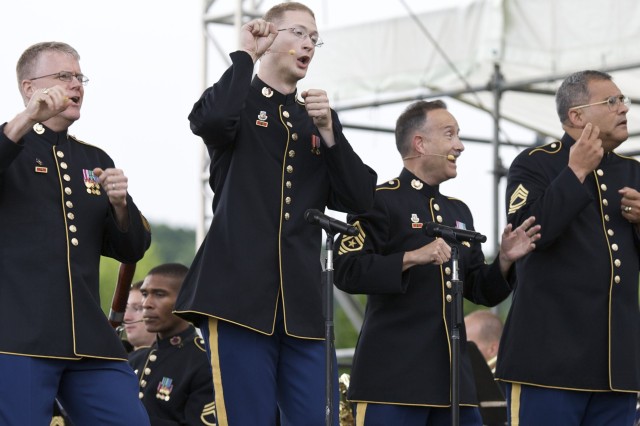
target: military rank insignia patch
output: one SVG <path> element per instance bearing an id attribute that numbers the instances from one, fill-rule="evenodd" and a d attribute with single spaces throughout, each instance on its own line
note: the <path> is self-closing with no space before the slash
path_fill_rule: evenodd
<path id="1" fill-rule="evenodd" d="M 65 426 L 65 422 L 63 417 L 61 416 L 54 416 L 51 421 L 50 426 Z"/>
<path id="2" fill-rule="evenodd" d="M 83 169 L 83 177 L 87 192 L 87 193 L 95 195 L 100 195 L 101 191 L 100 192 L 101 187 L 99 182 L 99 178 L 94 174 L 92 170 Z"/>
<path id="3" fill-rule="evenodd" d="M 211 426 L 216 426 L 216 419 L 215 414 L 216 410 L 215 401 L 205 405 L 201 414 L 200 420 L 202 421 L 204 425 Z"/>
<path id="4" fill-rule="evenodd" d="M 339 255 L 362 250 L 364 245 L 365 235 L 358 220 L 353 225 L 359 230 L 358 235 L 354 236 L 343 235 L 338 253 Z"/>
<path id="5" fill-rule="evenodd" d="M 508 214 L 511 214 L 515 212 L 520 208 L 526 203 L 529 191 L 525 189 L 523 185 L 519 184 L 515 191 L 511 194 L 510 200 Z"/>

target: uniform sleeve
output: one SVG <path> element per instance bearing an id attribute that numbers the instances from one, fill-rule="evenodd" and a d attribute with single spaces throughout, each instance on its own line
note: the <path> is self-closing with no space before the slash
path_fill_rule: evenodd
<path id="1" fill-rule="evenodd" d="M 498 258 L 492 263 L 488 265 L 480 242 L 474 242 L 469 244 L 459 244 L 459 270 L 462 271 L 459 278 L 463 281 L 463 294 L 466 299 L 476 304 L 490 307 L 496 305 L 506 299 L 510 294 L 512 289 L 509 281 L 505 279 L 502 275 Z M 458 200 L 456 204 L 467 227 L 471 230 L 475 230 L 473 216 L 468 206 L 464 203 Z"/>
<path id="2" fill-rule="evenodd" d="M 541 239 L 536 242 L 537 249 L 543 249 L 554 243 L 564 232 L 572 222 L 592 200 L 584 186 L 568 166 L 562 158 L 550 158 L 551 154 L 544 152 L 532 152 L 525 151 L 516 158 L 509 169 L 507 187 L 507 220 L 514 228 L 520 225 L 524 220 L 532 215 L 536 217 L 536 223 L 542 225 Z M 553 171 L 559 169 L 559 174 Z"/>
<path id="3" fill-rule="evenodd" d="M 110 208 L 109 213 L 105 221 L 104 227 L 105 231 L 103 240 L 102 255 L 113 258 L 124 263 L 134 263 L 143 258 L 146 251 L 149 247 L 151 242 L 151 234 L 150 227 L 147 220 L 138 209 L 130 195 L 127 195 L 127 204 L 129 219 L 129 223 L 128 228 L 124 231 L 119 228 L 113 212 Z"/>
<path id="4" fill-rule="evenodd" d="M 201 137 L 208 146 L 215 148 L 221 148 L 233 142 L 240 122 L 240 116 L 249 92 L 254 65 L 250 56 L 246 52 L 238 51 L 230 54 L 233 64 L 227 69 L 218 82 L 211 87 L 206 89 L 200 98 L 194 105 L 188 117 L 191 129 L 194 134 Z"/>
<path id="5" fill-rule="evenodd" d="M 332 110 L 334 131 L 336 143 L 333 147 L 325 150 L 329 179 L 331 183 L 331 193 L 328 203 L 328 207 L 334 210 L 355 214 L 364 213 L 373 206 L 377 177 L 376 172 L 364 163 L 355 152 L 342 132 L 342 127 L 336 113 Z"/>
<path id="6" fill-rule="evenodd" d="M 22 150 L 24 145 L 23 143 L 15 143 L 6 137 L 3 130 L 6 123 L 0 127 L 0 195 L 3 191 L 5 173 L 13 161 L 19 154 Z"/>
<path id="7" fill-rule="evenodd" d="M 408 273 L 402 273 L 402 264 L 404 252 L 398 252 L 383 254 L 389 234 L 389 217 L 383 202 L 378 197 L 372 210 L 364 214 L 355 216 L 349 216 L 347 220 L 359 230 L 359 234 L 355 237 L 344 235 L 336 243 L 334 251 L 337 255 L 335 261 L 335 284 L 339 289 L 352 294 L 384 294 L 403 293 L 408 283 Z"/>
<path id="8" fill-rule="evenodd" d="M 191 391 L 186 401 L 184 410 L 186 425 L 192 426 L 215 425 L 216 421 L 214 413 L 215 407 L 213 391 L 213 386 L 210 368 L 208 364 L 203 363 L 200 368 L 199 372 L 193 375 L 193 379 Z"/>
<path id="9" fill-rule="evenodd" d="M 484 256 L 482 256 L 483 260 L 481 264 L 476 263 L 469 271 L 464 278 L 463 283 L 463 293 L 465 298 L 476 304 L 491 307 L 495 306 L 503 301 L 508 297 L 512 290 L 511 279 L 505 279 L 501 273 L 498 257 L 490 265 L 484 264 Z"/>

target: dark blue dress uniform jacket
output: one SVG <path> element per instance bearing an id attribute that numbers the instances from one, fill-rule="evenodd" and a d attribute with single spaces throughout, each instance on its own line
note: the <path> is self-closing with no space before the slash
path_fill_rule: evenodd
<path id="1" fill-rule="evenodd" d="M 67 359 L 89 357 L 126 360 L 127 356 L 119 338 L 107 320 L 100 306 L 99 285 L 99 264 L 101 254 L 123 262 L 134 263 L 143 257 L 151 238 L 148 225 L 129 196 L 127 200 L 130 222 L 126 233 L 119 229 L 105 191 L 91 180 L 90 171 L 97 167 L 105 169 L 114 166 L 112 159 L 101 149 L 86 144 L 63 132 L 56 133 L 43 126 L 44 133 L 40 135 L 32 130 L 17 144 L 9 140 L 0 129 L 0 325 L 0 353 Z"/>
<path id="2" fill-rule="evenodd" d="M 471 212 L 464 202 L 441 194 L 437 186 L 433 187 L 422 182 L 404 168 L 400 177 L 377 187 L 374 208 L 365 214 L 354 216 L 350 215 L 348 220 L 361 231 L 357 237 L 344 236 L 336 245 L 336 286 L 349 293 L 368 294 L 366 313 L 354 357 L 348 396 L 351 401 L 441 407 L 450 405 L 451 330 L 452 284 L 451 260 L 443 265 L 420 265 L 401 271 L 404 252 L 417 249 L 433 241 L 423 230 L 427 222 L 434 222 L 453 227 L 465 225 L 467 229 L 474 230 Z M 510 285 L 501 275 L 498 260 L 488 266 L 479 243 L 459 245 L 459 278 L 464 284 L 463 296 L 475 303 L 491 306 L 503 301 L 510 293 Z M 466 346 L 466 333 L 462 321 L 461 331 L 460 403 L 466 405 L 477 404 L 475 385 Z"/>
<path id="3" fill-rule="evenodd" d="M 518 280 L 499 351 L 496 376 L 504 381 L 567 389 L 594 391 L 618 390 L 636 392 L 640 390 L 640 315 L 638 303 L 639 245 L 638 235 L 633 226 L 621 214 L 621 196 L 617 191 L 625 186 L 640 190 L 640 163 L 612 152 L 605 155 L 596 170 L 581 183 L 568 167 L 569 149 L 576 142 L 566 134 L 561 141 L 523 151 L 514 161 L 509 172 L 507 190 L 508 221 L 516 226 L 532 214 L 542 226 L 541 239 L 536 243 L 537 249 L 518 262 L 516 267 Z"/>
<path id="4" fill-rule="evenodd" d="M 151 347 L 139 349 L 130 354 L 129 362 L 139 379 L 140 397 L 149 415 L 152 426 L 189 425 L 216 425 L 212 374 L 209 361 L 204 348 L 204 342 L 197 334 L 195 328 L 191 326 L 178 335 L 157 340 Z"/>
<path id="5" fill-rule="evenodd" d="M 212 225 L 196 256 L 176 302 L 176 311 L 193 321 L 195 316 L 204 315 L 235 323 L 265 334 L 273 333 L 278 298 L 283 298 L 286 331 L 289 335 L 308 338 L 324 338 L 321 299 L 321 228 L 305 221 L 304 214 L 307 209 L 324 210 L 325 206 L 335 210 L 354 212 L 364 211 L 372 205 L 377 176 L 355 153 L 343 134 L 336 114 L 332 111 L 336 145 L 328 149 L 296 94 L 283 95 L 253 76 L 253 62 L 247 53 L 238 51 L 231 54 L 233 64 L 215 85 L 204 92 L 189 116 L 192 131 L 203 138 L 211 157 L 210 184 L 214 193 Z"/>

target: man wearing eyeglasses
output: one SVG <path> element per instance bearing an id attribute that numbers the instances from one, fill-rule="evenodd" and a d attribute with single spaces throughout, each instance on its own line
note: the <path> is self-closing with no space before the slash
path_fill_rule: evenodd
<path id="1" fill-rule="evenodd" d="M 128 363 L 124 347 L 100 307 L 99 282 L 99 264 L 101 254 L 130 264 L 140 260 L 150 244 L 150 229 L 127 191 L 127 178 L 104 151 L 83 142 L 68 134 L 69 127 L 79 119 L 87 77 L 81 73 L 78 52 L 66 43 L 44 42 L 29 47 L 21 56 L 17 65 L 17 77 L 25 109 L 0 127 L 0 325 L 0 425 L 49 425 L 56 396 L 75 425 L 149 425 L 148 416 L 138 397 L 137 380 Z"/>
<path id="2" fill-rule="evenodd" d="M 313 88 L 299 93 L 296 84 L 306 75 L 317 48 L 321 43 L 313 12 L 302 3 L 290 2 L 274 6 L 261 18 L 243 25 L 240 36 L 240 50 L 230 54 L 233 63 L 216 84 L 206 90 L 189 115 L 192 132 L 203 138 L 211 157 L 210 182 L 214 195 L 212 224 L 186 278 L 176 304 L 176 312 L 199 324 L 211 355 L 218 421 L 220 425 L 275 425 L 278 409 L 282 425 L 325 425 L 325 357 L 321 278 L 321 228 L 305 222 L 304 213 L 309 209 L 362 212 L 372 205 L 377 176 L 355 153 L 345 137 L 336 113 L 332 111 L 325 91 Z M 334 401 L 338 401 L 337 374 L 333 379 Z M 253 76 L 254 63 L 261 60 L 257 76 Z M 337 407 L 332 415 L 337 425 Z"/>
<path id="3" fill-rule="evenodd" d="M 141 288 L 143 281 L 138 281 L 130 286 L 130 288 L 126 307 L 123 318 L 123 323 L 124 337 L 121 333 L 126 350 L 129 344 L 129 353 L 128 357 L 131 358 L 132 353 L 142 348 L 151 346 L 156 341 L 156 334 L 147 331 L 143 320 L 143 308 Z"/>
<path id="4" fill-rule="evenodd" d="M 535 216 L 545 231 L 537 244 L 536 250 L 516 263 L 517 283 L 499 349 L 496 377 L 506 383 L 511 424 L 530 425 L 633 425 L 637 394 L 640 390 L 640 313 L 638 307 L 638 275 L 640 264 L 640 166 L 636 160 L 619 155 L 614 150 L 628 139 L 627 116 L 629 102 L 608 74 L 596 71 L 582 71 L 571 75 L 562 83 L 556 94 L 557 111 L 565 133 L 561 140 L 539 147 L 527 149 L 514 160 L 509 171 L 507 189 L 508 222 L 516 226 L 529 216 Z"/>

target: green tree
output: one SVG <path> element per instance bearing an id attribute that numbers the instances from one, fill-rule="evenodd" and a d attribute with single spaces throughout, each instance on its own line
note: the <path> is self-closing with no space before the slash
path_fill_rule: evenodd
<path id="1" fill-rule="evenodd" d="M 175 228 L 161 224 L 157 225 L 151 224 L 152 234 L 152 242 L 143 259 L 137 262 L 133 282 L 143 279 L 148 271 L 159 264 L 171 262 L 183 263 L 189 267 L 195 253 L 195 231 L 187 229 Z M 111 305 L 118 277 L 120 263 L 112 258 L 102 257 L 100 264 L 100 290 L 101 306 L 106 315 L 110 311 Z"/>
<path id="2" fill-rule="evenodd" d="M 196 239 L 194 230 L 182 228 L 175 228 L 162 224 L 157 225 L 153 225 L 152 230 L 153 234 L 152 241 L 152 247 L 156 241 L 155 248 L 159 257 L 163 263 L 170 262 L 175 262 L 190 266 L 195 254 L 196 244 L 195 239 Z"/>

